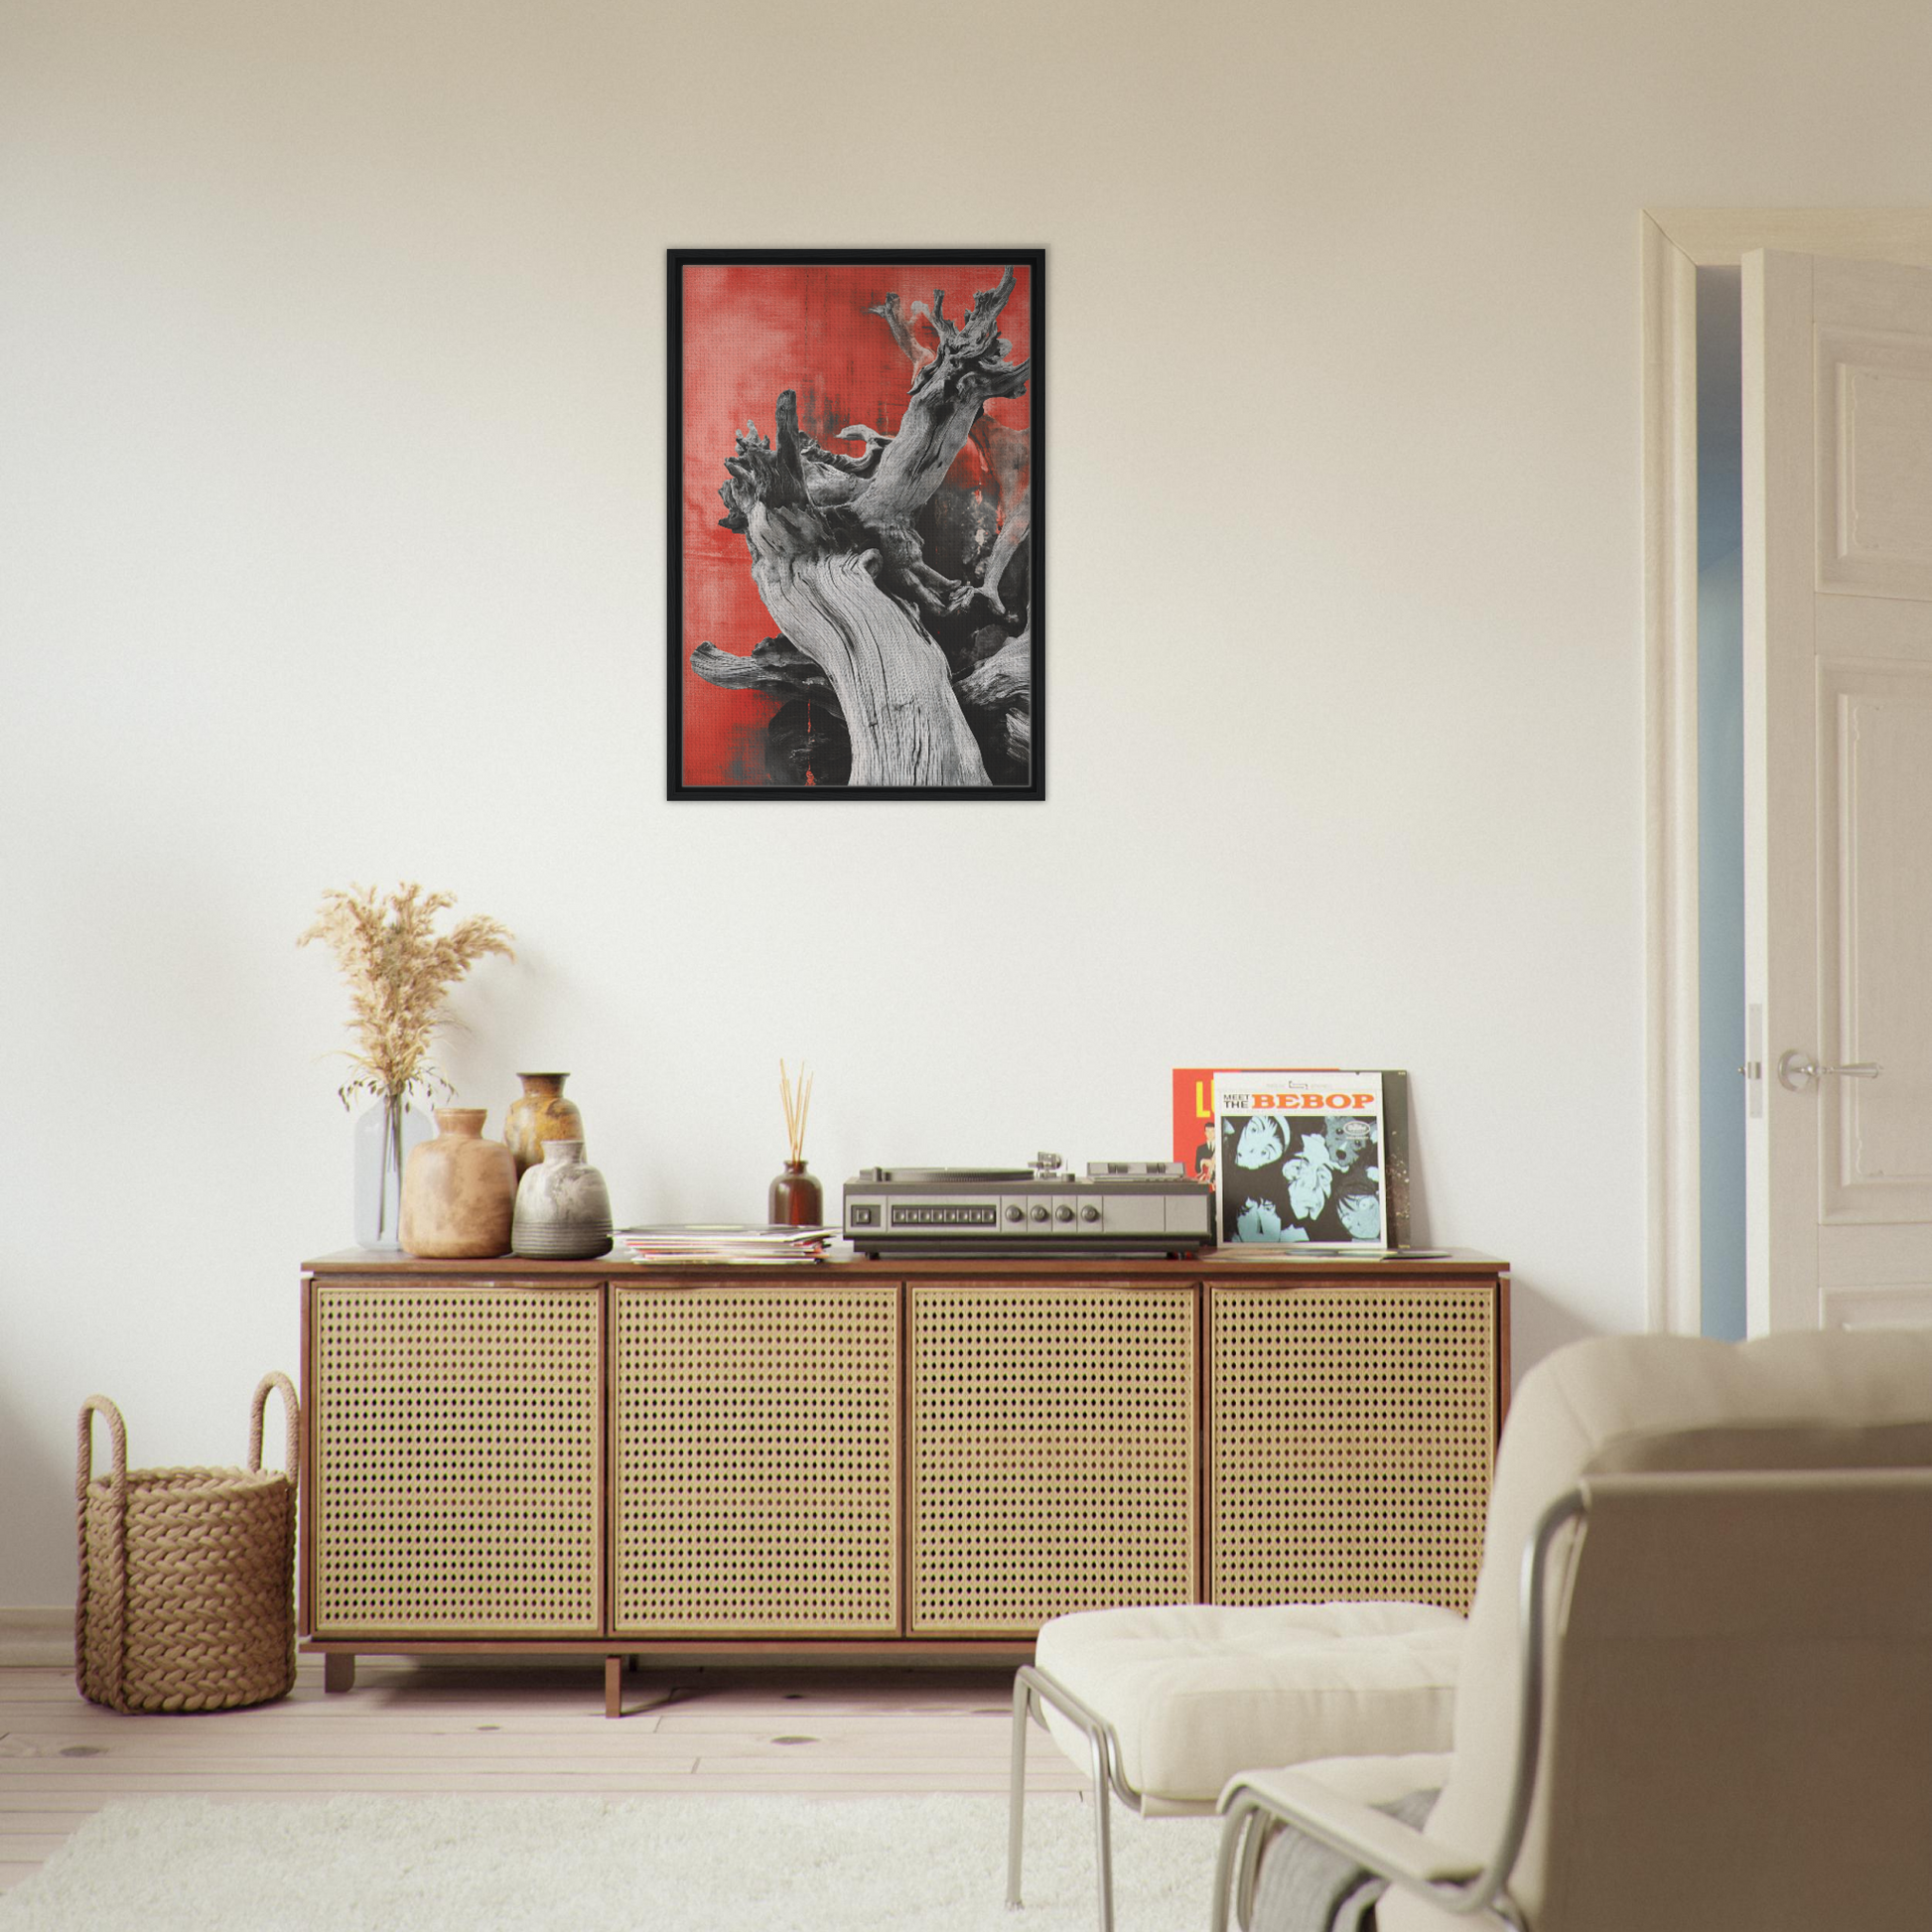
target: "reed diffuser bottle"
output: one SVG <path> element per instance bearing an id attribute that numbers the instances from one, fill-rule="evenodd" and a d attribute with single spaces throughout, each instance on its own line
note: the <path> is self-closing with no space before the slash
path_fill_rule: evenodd
<path id="1" fill-rule="evenodd" d="M 801 1061 L 799 1080 L 795 1087 L 782 1058 L 780 1062 L 780 1087 L 788 1138 L 789 1156 L 781 1172 L 770 1183 L 767 1198 L 768 1222 L 775 1226 L 818 1226 L 823 1224 L 823 1195 L 820 1180 L 808 1172 L 802 1151 L 811 1091 L 811 1078 Z"/>

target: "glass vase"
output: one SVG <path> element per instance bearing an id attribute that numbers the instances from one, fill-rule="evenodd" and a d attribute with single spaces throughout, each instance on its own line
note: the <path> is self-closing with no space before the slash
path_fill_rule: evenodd
<path id="1" fill-rule="evenodd" d="M 399 1252 L 401 1177 L 409 1151 L 433 1137 L 433 1124 L 400 1096 L 387 1096 L 362 1111 L 355 1121 L 353 1147 L 353 1230 L 355 1243 L 359 1248 Z"/>

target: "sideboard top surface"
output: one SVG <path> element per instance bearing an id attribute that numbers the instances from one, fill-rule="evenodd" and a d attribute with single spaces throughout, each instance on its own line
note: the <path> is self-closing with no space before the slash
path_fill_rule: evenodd
<path id="1" fill-rule="evenodd" d="M 1278 1250 L 1246 1261 L 1210 1247 L 1191 1259 L 1070 1253 L 1029 1257 L 968 1256 L 869 1259 L 854 1257 L 793 1264 L 746 1266 L 715 1262 L 637 1263 L 611 1256 L 585 1261 L 542 1261 L 513 1256 L 441 1260 L 356 1249 L 342 1250 L 303 1263 L 304 1274 L 342 1278 L 487 1279 L 559 1285 L 730 1279 L 791 1281 L 985 1279 L 1038 1280 L 1043 1269 L 1055 1280 L 1086 1279 L 1181 1284 L 1205 1280 L 1223 1284 L 1306 1274 L 1311 1283 L 1492 1280 L 1509 1269 L 1505 1261 L 1470 1250 L 1427 1250 L 1432 1258 L 1353 1259 L 1327 1255 L 1303 1259 Z"/>

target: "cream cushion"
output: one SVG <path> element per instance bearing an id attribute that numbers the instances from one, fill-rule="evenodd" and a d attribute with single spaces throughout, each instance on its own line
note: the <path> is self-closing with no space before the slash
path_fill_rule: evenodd
<path id="1" fill-rule="evenodd" d="M 1054 1617 L 1037 1634 L 1036 1667 L 1112 1724 L 1119 1738 L 1123 1773 L 1150 1812 L 1211 1810 L 1228 1779 L 1242 1769 L 1343 1755 L 1447 1751 L 1465 1620 L 1451 1609 L 1409 1602 L 1356 1602 L 1263 1607 L 1191 1605 L 1108 1609 Z M 1047 1726 L 1062 1750 L 1085 1769 L 1091 1760 L 1080 1731 L 1048 1707 Z"/>

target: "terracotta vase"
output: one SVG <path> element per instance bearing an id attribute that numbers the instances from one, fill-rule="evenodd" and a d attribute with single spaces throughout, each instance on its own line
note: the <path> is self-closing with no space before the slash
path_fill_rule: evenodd
<path id="1" fill-rule="evenodd" d="M 586 1259 L 606 1255 L 612 1244 L 613 1224 L 609 1191 L 602 1173 L 583 1163 L 581 1141 L 553 1140 L 543 1143 L 543 1160 L 526 1172 L 517 1187 L 511 1240 L 516 1255 L 535 1258 Z"/>
<path id="2" fill-rule="evenodd" d="M 543 1159 L 543 1143 L 555 1140 L 585 1140 L 582 1117 L 576 1103 L 562 1096 L 567 1073 L 518 1073 L 524 1092 L 509 1108 L 505 1116 L 504 1142 L 512 1154 L 518 1177 Z"/>
<path id="3" fill-rule="evenodd" d="M 804 1162 L 786 1160 L 782 1173 L 770 1182 L 767 1198 L 768 1221 L 772 1226 L 817 1226 L 823 1224 L 823 1196 L 820 1180 L 810 1173 Z"/>
<path id="4" fill-rule="evenodd" d="M 421 1258 L 483 1258 L 509 1253 L 517 1174 L 512 1157 L 504 1144 L 481 1138 L 487 1110 L 453 1108 L 435 1111 L 438 1135 L 409 1154 L 403 1181 L 400 1236 L 403 1251 Z"/>

